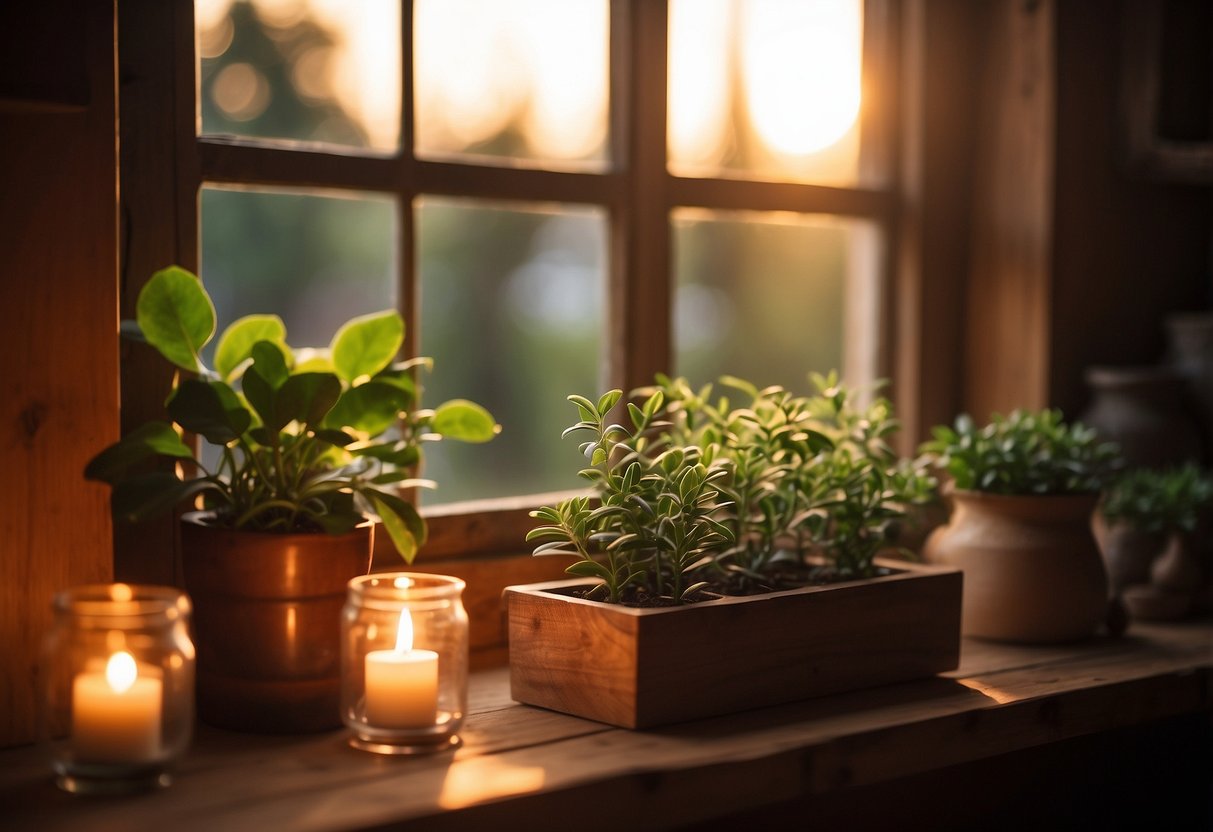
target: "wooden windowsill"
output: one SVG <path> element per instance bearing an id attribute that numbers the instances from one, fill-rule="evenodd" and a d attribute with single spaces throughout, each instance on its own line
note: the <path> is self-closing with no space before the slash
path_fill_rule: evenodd
<path id="1" fill-rule="evenodd" d="M 170 789 L 127 798 L 81 799 L 57 791 L 36 748 L 0 751 L 0 815 L 6 829 L 98 829 L 347 830 L 409 823 L 409 828 L 552 828 L 603 829 L 664 828 L 829 794 L 844 787 L 865 786 L 1181 715 L 1208 712 L 1213 705 L 1213 626 L 1199 622 L 1174 625 L 1135 624 L 1126 637 L 1055 647 L 1020 647 L 965 641 L 961 669 L 943 677 L 786 705 L 642 732 L 630 732 L 512 702 L 505 668 L 475 672 L 470 683 L 471 708 L 458 752 L 430 758 L 385 758 L 348 748 L 343 731 L 307 737 L 258 737 L 201 728 Z"/>

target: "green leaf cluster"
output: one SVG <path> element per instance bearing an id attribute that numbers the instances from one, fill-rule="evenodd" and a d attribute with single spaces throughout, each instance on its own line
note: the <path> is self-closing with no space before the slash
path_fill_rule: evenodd
<path id="1" fill-rule="evenodd" d="M 1182 466 L 1163 469 L 1140 468 L 1127 471 L 1118 476 L 1105 495 L 1101 505 L 1102 514 L 1109 522 L 1123 522 L 1140 531 L 1149 533 L 1190 532 L 1195 531 L 1203 512 L 1213 509 L 1213 478 L 1194 463 L 1188 463 Z"/>
<path id="2" fill-rule="evenodd" d="M 889 402 L 879 398 L 865 406 L 832 375 L 813 377 L 817 393 L 798 397 L 779 387 L 759 389 L 745 380 L 725 376 L 720 384 L 744 403 L 734 407 L 728 395 L 714 396 L 712 385 L 695 390 L 683 379 L 658 376 L 654 386 L 634 392 L 642 403 L 628 402 L 626 424 L 611 421 L 611 413 L 623 398 L 620 390 L 609 391 L 596 402 L 581 396 L 569 396 L 582 418 L 565 433 L 588 432 L 593 436 L 580 447 L 592 466 L 580 472 L 594 487 L 598 503 L 581 496 L 531 513 L 545 524 L 531 531 L 528 540 L 541 541 L 534 554 L 574 556 L 571 574 L 602 579 L 602 597 L 617 603 L 631 586 L 681 604 L 698 588 L 730 579 L 762 581 L 764 572 L 788 560 L 802 561 L 809 553 L 823 554 L 839 578 L 871 576 L 876 552 L 886 544 L 888 526 L 906 503 L 928 499 L 935 483 L 924 467 L 899 460 L 887 441 L 897 427 Z"/>
<path id="3" fill-rule="evenodd" d="M 179 370 L 165 406 L 170 421 L 154 421 L 135 430 L 91 459 L 84 476 L 113 485 L 112 508 L 119 520 L 138 521 L 200 496 L 226 527 L 263 532 L 325 531 L 336 535 L 351 530 L 367 516 L 378 516 L 405 562 L 411 562 L 427 531 L 415 507 L 399 497 L 399 489 L 433 484 L 412 476 L 422 461 L 421 443 L 445 438 L 469 442 L 486 442 L 500 430 L 489 413 L 474 402 L 453 399 L 432 410 L 419 408 L 418 369 L 430 367 L 429 359 L 396 360 L 404 339 L 404 321 L 394 309 L 357 317 L 340 326 L 326 350 L 290 348 L 284 323 L 274 315 L 250 315 L 233 322 L 222 332 L 216 345 L 213 369 L 205 365 L 200 354 L 216 333 L 215 307 L 198 277 L 175 265 L 155 273 L 139 294 L 135 323 L 124 322 L 123 331 L 150 344 Z M 214 470 L 208 470 L 181 437 L 194 433 L 221 450 Z M 192 460 L 193 475 L 148 468 L 151 460 Z"/>
<path id="4" fill-rule="evenodd" d="M 1029 495 L 1098 493 L 1106 486 L 1120 464 L 1119 452 L 1115 444 L 1099 442 L 1094 430 L 1078 422 L 1067 424 L 1059 410 L 1049 409 L 1034 412 L 1020 409 L 1007 416 L 995 414 L 990 423 L 980 427 L 967 415 L 958 416 L 954 426 L 936 426 L 932 432 L 933 438 L 921 446 L 920 450 L 933 458 L 938 466 L 949 475 L 957 489 L 1008 495 Z"/>

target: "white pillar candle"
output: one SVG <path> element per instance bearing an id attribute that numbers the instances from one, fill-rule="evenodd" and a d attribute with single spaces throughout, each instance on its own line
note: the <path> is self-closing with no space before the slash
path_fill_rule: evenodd
<path id="1" fill-rule="evenodd" d="M 72 693 L 72 742 L 77 759 L 111 762 L 140 762 L 156 760 L 160 750 L 163 685 L 160 679 L 138 675 L 138 667 L 131 653 L 119 651 L 109 658 L 104 672 L 84 672 L 74 678 Z"/>
<path id="2" fill-rule="evenodd" d="M 413 636 L 410 612 L 406 609 L 400 613 L 396 649 L 372 651 L 365 656 L 365 714 L 368 725 L 385 728 L 419 728 L 435 725 L 437 718 L 438 654 L 433 651 L 412 649 Z"/>

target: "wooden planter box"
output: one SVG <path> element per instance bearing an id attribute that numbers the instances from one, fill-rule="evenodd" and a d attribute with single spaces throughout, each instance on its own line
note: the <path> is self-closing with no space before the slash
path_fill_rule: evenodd
<path id="1" fill-rule="evenodd" d="M 587 582 L 579 579 L 506 587 L 512 696 L 515 700 L 627 728 L 642 728 L 928 676 L 959 666 L 962 574 L 956 569 L 878 560 L 895 573 L 878 578 L 743 597 L 727 597 L 686 606 L 641 609 L 583 600 L 567 593 Z"/>

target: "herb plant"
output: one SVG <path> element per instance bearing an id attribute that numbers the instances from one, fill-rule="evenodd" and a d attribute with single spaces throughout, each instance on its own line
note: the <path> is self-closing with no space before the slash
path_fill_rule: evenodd
<path id="1" fill-rule="evenodd" d="M 887 400 L 879 399 L 863 408 L 834 376 L 814 376 L 817 393 L 803 398 L 776 386 L 760 390 L 745 380 L 725 376 L 721 383 L 745 403 L 735 408 L 725 394 L 714 398 L 711 384 L 695 391 L 685 380 L 658 376 L 656 386 L 642 390 L 644 405 L 628 404 L 630 428 L 608 421 L 622 393 L 613 390 L 595 403 L 581 396 L 569 396 L 583 418 L 566 432 L 591 431 L 596 437 L 580 447 L 593 466 L 580 474 L 595 486 L 600 505 L 580 496 L 532 513 L 546 524 L 531 531 L 528 540 L 545 540 L 534 553 L 574 555 L 570 573 L 604 580 L 599 592 L 610 601 L 621 601 L 630 585 L 680 603 L 704 584 L 746 591 L 770 586 L 772 571 L 803 565 L 810 550 L 824 556 L 834 580 L 875 575 L 874 556 L 886 543 L 886 529 L 905 504 L 929 496 L 934 483 L 923 467 L 901 462 L 886 441 L 897 427 Z"/>
<path id="2" fill-rule="evenodd" d="M 113 485 L 112 506 L 116 518 L 134 522 L 167 510 L 190 498 L 200 498 L 225 527 L 262 532 L 324 531 L 335 535 L 351 530 L 367 515 L 378 515 L 403 560 L 411 562 L 427 531 L 417 510 L 397 494 L 398 489 L 434 484 L 411 476 L 422 460 L 421 443 L 442 438 L 471 442 L 486 442 L 500 430 L 483 407 L 465 400 L 451 400 L 432 410 L 415 409 L 420 392 L 414 374 L 432 364 L 426 357 L 397 362 L 405 327 L 398 312 L 386 311 L 358 317 L 340 327 L 327 350 L 295 350 L 287 345 L 284 323 L 274 315 L 249 315 L 228 325 L 216 344 L 213 368 L 205 366 L 200 353 L 216 331 L 215 309 L 199 278 L 182 268 L 172 266 L 156 273 L 138 295 L 136 322 L 124 322 L 124 332 L 147 342 L 188 376 L 178 373 L 166 405 L 170 421 L 153 421 L 135 430 L 91 459 L 84 476 Z M 195 433 L 219 449 L 218 461 L 210 471 L 181 436 Z M 193 474 L 146 468 L 154 458 L 192 462 Z"/>
<path id="3" fill-rule="evenodd" d="M 1136 530 L 1147 533 L 1191 532 L 1196 529 L 1202 511 L 1213 508 L 1213 479 L 1192 462 L 1181 466 L 1162 470 L 1148 469 L 1133 469 L 1122 474 L 1115 480 L 1101 504 L 1101 512 L 1109 522 L 1124 522 Z"/>
<path id="4" fill-rule="evenodd" d="M 1094 430 L 1078 422 L 1067 424 L 1059 410 L 1048 409 L 1037 412 L 1016 410 L 1008 416 L 995 415 L 989 424 L 979 428 L 968 415 L 960 415 L 953 427 L 937 426 L 933 431 L 934 438 L 920 446 L 923 452 L 934 456 L 938 464 L 951 478 L 957 489 L 1008 495 L 1032 495 L 1098 493 L 1109 481 L 1119 463 L 1119 454 L 1115 445 L 1098 441 Z"/>

